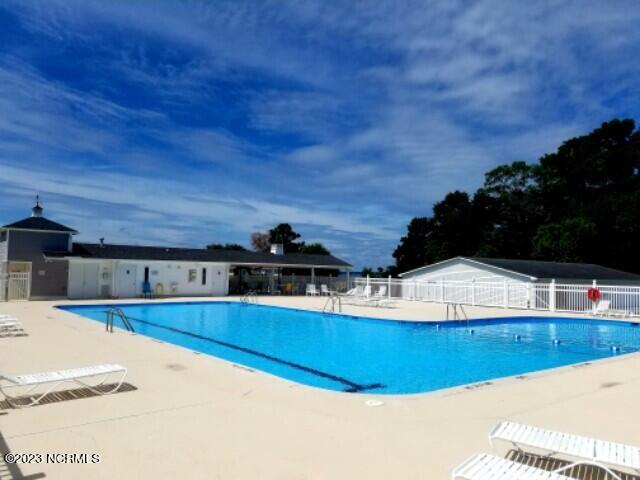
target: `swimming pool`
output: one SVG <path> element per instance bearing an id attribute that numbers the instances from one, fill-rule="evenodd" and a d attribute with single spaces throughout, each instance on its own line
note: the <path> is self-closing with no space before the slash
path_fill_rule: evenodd
<path id="1" fill-rule="evenodd" d="M 425 323 L 382 320 L 233 302 L 197 302 L 189 303 L 120 304 L 137 333 L 218 357 L 304 384 L 338 391 L 386 394 L 401 394 L 425 392 L 599 359 L 640 350 L 640 328 L 629 322 L 540 317 L 521 317 L 475 320 L 469 322 Z M 57 307 L 104 323 L 108 305 L 83 305 Z"/>

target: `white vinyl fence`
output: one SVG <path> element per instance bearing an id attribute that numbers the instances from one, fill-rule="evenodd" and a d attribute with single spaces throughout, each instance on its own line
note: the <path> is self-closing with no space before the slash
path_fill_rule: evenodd
<path id="1" fill-rule="evenodd" d="M 0 274 L 0 301 L 21 300 L 27 300 L 30 298 L 31 282 L 31 273 L 6 273 L 4 274 Z"/>
<path id="2" fill-rule="evenodd" d="M 356 286 L 371 286 L 371 294 L 376 294 L 383 286 L 386 295 L 390 298 L 405 300 L 462 304 L 467 305 L 568 312 L 613 314 L 624 317 L 629 316 L 640 316 L 640 286 L 621 286 L 589 284 L 561 284 L 554 281 L 550 283 L 512 283 L 508 282 L 430 281 L 386 278 L 359 278 L 354 281 Z M 588 290 L 596 287 L 600 294 L 599 302 L 592 302 L 588 296 Z"/>

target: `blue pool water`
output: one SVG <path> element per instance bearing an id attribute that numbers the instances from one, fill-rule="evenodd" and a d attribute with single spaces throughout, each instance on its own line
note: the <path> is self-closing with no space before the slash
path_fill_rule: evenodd
<path id="1" fill-rule="evenodd" d="M 395 394 L 424 392 L 598 359 L 640 350 L 640 327 L 628 322 L 538 317 L 501 318 L 458 323 L 434 324 L 380 320 L 231 302 L 200 302 L 196 303 L 127 304 L 119 305 L 131 321 L 137 333 L 218 357 L 305 384 L 338 391 Z M 60 308 L 101 322 L 105 321 L 107 307 L 103 305 L 60 306 Z"/>

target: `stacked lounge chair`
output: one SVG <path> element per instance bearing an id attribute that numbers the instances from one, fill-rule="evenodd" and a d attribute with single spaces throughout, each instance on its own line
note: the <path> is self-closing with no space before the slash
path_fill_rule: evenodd
<path id="1" fill-rule="evenodd" d="M 498 423 L 489 436 L 489 441 L 492 446 L 498 440 L 510 443 L 521 452 L 523 447 L 545 451 L 547 457 L 566 457 L 570 460 L 568 464 L 553 471 L 544 470 L 508 460 L 489 454 L 478 454 L 471 457 L 453 471 L 452 478 L 470 480 L 497 480 L 504 479 L 517 480 L 521 479 L 534 480 L 543 479 L 556 480 L 569 479 L 561 473 L 578 465 L 588 465 L 602 469 L 616 480 L 621 480 L 620 476 L 610 468 L 630 469 L 636 474 L 640 474 L 640 448 L 619 443 L 548 430 L 532 426 L 505 421 Z"/>

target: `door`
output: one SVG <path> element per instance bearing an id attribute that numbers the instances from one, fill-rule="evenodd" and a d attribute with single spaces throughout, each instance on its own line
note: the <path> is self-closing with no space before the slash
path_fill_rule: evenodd
<path id="1" fill-rule="evenodd" d="M 69 268 L 68 294 L 69 298 L 85 299 L 98 298 L 99 264 L 95 263 L 81 263 L 71 262 Z"/>
<path id="2" fill-rule="evenodd" d="M 89 263 L 91 264 L 83 264 L 83 275 L 82 294 L 82 298 L 99 298 L 98 286 L 99 264 Z"/>
<path id="3" fill-rule="evenodd" d="M 136 281 L 137 265 L 123 264 L 118 266 L 117 289 L 117 295 L 121 298 L 134 297 L 138 295 L 140 289 L 139 289 Z"/>
<path id="4" fill-rule="evenodd" d="M 224 268 L 216 266 L 210 269 L 211 279 L 211 294 L 215 296 L 225 295 L 225 283 L 227 279 L 226 273 Z"/>

